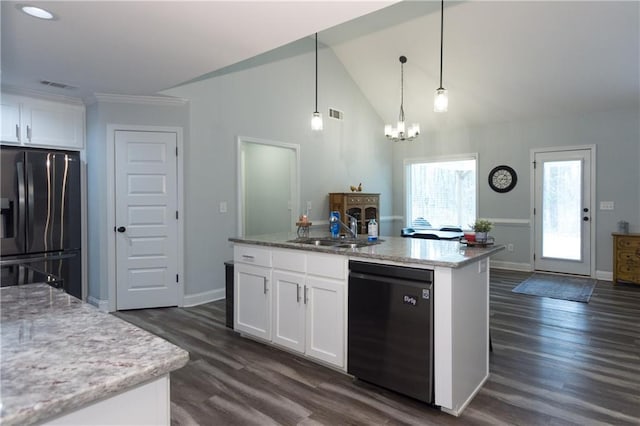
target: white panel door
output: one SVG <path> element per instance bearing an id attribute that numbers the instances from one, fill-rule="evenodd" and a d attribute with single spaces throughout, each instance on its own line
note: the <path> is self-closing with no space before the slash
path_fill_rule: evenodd
<path id="1" fill-rule="evenodd" d="M 179 287 L 178 283 L 177 222 L 177 158 L 176 153 L 177 133 L 167 132 L 115 131 L 115 161 L 116 221 L 116 272 L 117 284 L 116 305 L 118 310 L 170 306 L 178 305 Z"/>
<path id="2" fill-rule="evenodd" d="M 339 367 L 344 367 L 344 339 L 345 321 L 344 317 L 345 307 L 344 291 L 345 287 L 343 283 L 323 278 L 308 276 L 305 290 L 306 316 L 306 354 L 310 356 Z"/>
<path id="3" fill-rule="evenodd" d="M 297 351 L 303 353 L 305 349 L 305 307 L 303 299 L 305 290 L 304 288 L 305 278 L 304 274 L 281 271 L 272 271 L 273 291 L 273 342 L 286 347 Z"/>
<path id="4" fill-rule="evenodd" d="M 534 262 L 535 270 L 584 275 L 591 275 L 591 235 L 592 231 L 591 170 L 591 151 L 586 149 L 552 152 L 540 152 L 535 154 L 535 218 L 534 222 L 535 232 L 535 255 Z"/>

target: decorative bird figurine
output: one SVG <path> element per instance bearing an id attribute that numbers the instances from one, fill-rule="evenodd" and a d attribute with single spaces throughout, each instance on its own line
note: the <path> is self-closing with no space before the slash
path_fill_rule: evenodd
<path id="1" fill-rule="evenodd" d="M 360 182 L 357 188 L 357 192 L 362 192 L 362 185 Z"/>
<path id="2" fill-rule="evenodd" d="M 353 192 L 355 192 L 359 189 L 356 186 L 352 185 L 351 184 L 350 189 Z"/>

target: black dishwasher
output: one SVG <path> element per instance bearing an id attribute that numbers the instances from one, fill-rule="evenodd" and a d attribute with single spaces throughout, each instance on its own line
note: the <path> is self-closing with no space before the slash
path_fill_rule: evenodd
<path id="1" fill-rule="evenodd" d="M 433 402 L 433 270 L 410 268 L 354 261 L 350 261 L 348 300 L 348 373 L 360 379 L 429 403 Z"/>

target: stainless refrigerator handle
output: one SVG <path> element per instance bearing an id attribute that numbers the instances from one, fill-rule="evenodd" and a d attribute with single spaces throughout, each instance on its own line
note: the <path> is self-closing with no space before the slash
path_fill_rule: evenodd
<path id="1" fill-rule="evenodd" d="M 33 227 L 34 221 L 34 195 L 33 172 L 33 166 L 29 161 L 26 166 L 27 168 L 27 188 L 28 216 L 28 222 L 30 227 Z M 33 242 L 34 232 L 29 232 L 29 227 L 26 230 L 26 240 L 29 246 L 24 248 L 27 250 L 32 246 Z"/>
<path id="2" fill-rule="evenodd" d="M 15 127 L 16 140 L 19 141 L 20 141 L 20 128 L 18 124 L 16 124 Z"/>
<path id="3" fill-rule="evenodd" d="M 26 221 L 24 219 L 25 210 L 26 206 L 24 172 L 24 164 L 21 160 L 16 163 L 16 167 L 18 190 L 18 209 L 17 220 L 18 234 L 16 237 L 17 244 L 20 250 L 24 251 L 26 243 L 25 238 Z"/>
<path id="4" fill-rule="evenodd" d="M 27 125 L 27 138 L 30 142 L 32 139 L 32 130 L 31 126 Z"/>

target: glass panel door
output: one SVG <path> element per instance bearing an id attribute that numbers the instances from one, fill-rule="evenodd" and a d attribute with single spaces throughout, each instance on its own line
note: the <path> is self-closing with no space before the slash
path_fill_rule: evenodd
<path id="1" fill-rule="evenodd" d="M 534 269 L 545 271 L 585 275 L 591 275 L 591 234 L 592 230 L 591 211 L 591 150 L 579 150 L 536 153 L 534 175 L 535 182 L 534 239 Z"/>

